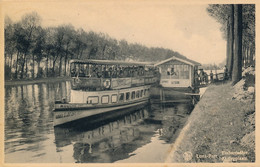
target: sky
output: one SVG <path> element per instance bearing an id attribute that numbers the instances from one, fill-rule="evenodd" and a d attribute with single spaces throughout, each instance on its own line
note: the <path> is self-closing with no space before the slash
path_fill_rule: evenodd
<path id="1" fill-rule="evenodd" d="M 148 47 L 163 47 L 180 53 L 188 58 L 199 62 L 203 64 L 219 64 L 225 60 L 226 48 L 226 43 L 222 36 L 220 29 L 221 25 L 208 15 L 206 10 L 207 4 L 178 4 L 171 1 L 125 1 L 115 0 L 103 1 L 99 0 L 95 1 L 64 1 L 33 1 L 13 2 L 9 1 L 4 3 L 4 13 L 10 17 L 13 21 L 19 21 L 22 15 L 35 11 L 42 17 L 42 26 L 56 26 L 64 24 L 71 24 L 76 28 L 82 28 L 87 31 L 101 32 L 107 34 L 111 37 L 119 40 L 124 39 L 129 42 L 142 44 Z"/>

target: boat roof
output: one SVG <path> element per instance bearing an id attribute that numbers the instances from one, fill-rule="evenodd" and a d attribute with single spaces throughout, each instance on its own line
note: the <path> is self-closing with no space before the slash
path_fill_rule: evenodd
<path id="1" fill-rule="evenodd" d="M 71 62 L 70 63 L 86 64 L 93 64 L 108 65 L 128 65 L 143 66 L 153 66 L 153 63 L 149 62 L 130 62 L 124 61 L 108 60 L 100 60 L 90 59 L 84 60 L 74 59 L 69 61 Z"/>
<path id="2" fill-rule="evenodd" d="M 188 64 L 192 66 L 201 66 L 201 64 L 195 61 L 191 60 L 187 58 L 179 58 L 174 56 L 170 58 L 154 64 L 154 66 L 157 66 L 163 64 L 172 60 L 177 60 L 184 63 Z"/>

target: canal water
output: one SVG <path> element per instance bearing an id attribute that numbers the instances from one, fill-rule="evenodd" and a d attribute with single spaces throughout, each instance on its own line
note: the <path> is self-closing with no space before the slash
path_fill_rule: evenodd
<path id="1" fill-rule="evenodd" d="M 92 125 L 86 124 L 85 120 L 78 121 L 76 126 L 71 126 L 53 127 L 53 114 L 54 102 L 56 98 L 69 96 L 70 82 L 60 82 L 58 83 L 47 83 L 29 85 L 9 86 L 5 86 L 5 136 L 4 140 L 5 150 L 5 162 L 8 163 L 108 163 L 115 162 L 119 163 L 162 162 L 166 160 L 168 152 L 170 152 L 171 146 L 185 122 L 192 108 L 189 104 L 180 104 L 182 103 L 168 105 L 158 104 L 150 104 L 121 117 L 104 122 Z"/>

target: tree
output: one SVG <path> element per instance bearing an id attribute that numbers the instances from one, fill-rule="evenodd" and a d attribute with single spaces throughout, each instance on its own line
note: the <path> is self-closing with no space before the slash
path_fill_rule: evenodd
<path id="1" fill-rule="evenodd" d="M 24 67 L 26 64 L 26 75 L 28 70 L 27 63 L 27 57 L 30 51 L 32 44 L 33 40 L 34 40 L 36 35 L 35 33 L 37 28 L 40 26 L 41 20 L 40 16 L 35 12 L 34 12 L 27 14 L 23 16 L 20 25 L 21 23 L 21 29 L 24 36 L 23 35 L 23 40 L 21 44 L 22 46 L 23 44 L 23 50 L 22 48 L 23 54 L 21 72 L 21 76 L 23 79 L 24 73 Z"/>
<path id="2" fill-rule="evenodd" d="M 86 51 L 87 47 L 87 34 L 83 29 L 79 29 L 78 31 L 77 29 L 74 39 L 74 46 L 73 50 L 75 58 L 77 59 L 81 59 L 82 57 L 82 55 L 85 49 Z"/>
<path id="3" fill-rule="evenodd" d="M 233 65 L 232 80 L 233 84 L 236 84 L 242 77 L 242 6 L 241 4 L 237 5 L 239 4 L 235 5 L 234 6 L 234 58 Z"/>
<path id="4" fill-rule="evenodd" d="M 230 6 L 229 18 L 227 24 L 227 59 L 226 57 L 227 61 L 227 66 L 229 73 L 230 79 L 232 79 L 232 75 L 233 67 L 234 48 L 233 49 L 234 45 L 234 6 L 232 3 Z"/>
<path id="5" fill-rule="evenodd" d="M 249 65 L 254 65 L 255 45 L 255 4 L 248 4 L 236 6 L 236 13 L 234 13 L 234 5 L 230 4 L 226 5 L 219 5 L 213 4 L 215 5 L 211 5 L 207 8 L 209 15 L 213 17 L 222 25 L 221 30 L 223 32 L 223 36 L 227 41 L 227 59 L 226 64 L 228 67 L 233 83 L 236 83 L 241 76 L 242 70 L 242 65 L 246 66 Z"/>
<path id="6" fill-rule="evenodd" d="M 55 47 L 55 40 L 54 42 L 55 29 L 53 28 L 48 28 L 44 31 L 46 31 L 45 46 L 45 52 L 46 56 L 45 54 L 46 60 L 46 75 L 47 77 L 50 76 L 49 73 L 49 61 L 50 63 L 49 59 L 52 57 L 55 57 L 55 52 L 56 54 Z"/>
<path id="7" fill-rule="evenodd" d="M 33 57 L 32 59 L 33 61 L 32 75 L 33 79 L 35 76 L 35 67 L 34 63 L 36 60 L 38 67 L 38 69 L 37 78 L 42 77 L 40 71 L 41 73 L 40 66 L 41 60 L 43 59 L 44 55 L 44 53 L 46 45 L 45 40 L 46 34 L 45 30 L 40 27 L 38 27 L 36 31 L 37 31 L 37 35 L 33 49 L 32 53 Z M 36 59 L 35 57 L 36 55 Z"/>
<path id="8" fill-rule="evenodd" d="M 76 33 L 73 26 L 69 25 L 65 26 L 64 25 L 64 30 L 65 32 L 63 49 L 64 51 L 64 70 L 65 74 L 64 74 L 66 77 L 67 73 L 66 74 L 67 69 L 68 60 L 73 54 L 73 47 L 74 43 L 73 39 L 75 38 L 76 34 Z"/>
<path id="9" fill-rule="evenodd" d="M 13 55 L 14 55 L 16 51 L 15 46 L 14 33 L 14 29 L 12 20 L 7 16 L 5 18 L 4 34 L 5 38 L 5 50 L 4 54 L 5 62 L 5 79 L 10 79 L 11 77 L 12 70 L 13 64 Z M 8 63 L 7 61 L 8 58 Z"/>

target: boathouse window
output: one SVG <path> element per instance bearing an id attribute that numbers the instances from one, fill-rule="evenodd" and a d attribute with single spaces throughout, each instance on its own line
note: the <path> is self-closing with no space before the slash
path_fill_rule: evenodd
<path id="1" fill-rule="evenodd" d="M 126 100 L 129 100 L 130 98 L 130 92 L 127 92 L 126 95 Z"/>
<path id="2" fill-rule="evenodd" d="M 131 99 L 135 99 L 135 91 L 133 91 L 131 97 Z"/>
<path id="3" fill-rule="evenodd" d="M 120 93 L 119 96 L 119 101 L 124 101 L 124 93 Z"/>
<path id="4" fill-rule="evenodd" d="M 104 95 L 103 97 L 102 95 L 101 102 L 102 104 L 106 104 L 109 103 L 109 96 L 108 95 Z"/>
<path id="5" fill-rule="evenodd" d="M 87 100 L 87 103 L 90 104 L 98 104 L 99 103 L 99 99 L 98 96 L 89 96 Z"/>
<path id="6" fill-rule="evenodd" d="M 114 93 L 111 97 L 111 101 L 112 103 L 116 103 L 117 101 L 118 96 L 115 94 Z"/>
<path id="7" fill-rule="evenodd" d="M 140 94 L 140 93 L 139 89 L 136 93 L 136 98 L 139 98 Z"/>
<path id="8" fill-rule="evenodd" d="M 190 65 L 184 64 L 168 64 L 166 65 L 165 65 L 161 67 L 162 75 L 162 79 L 189 79 L 189 77 Z"/>

